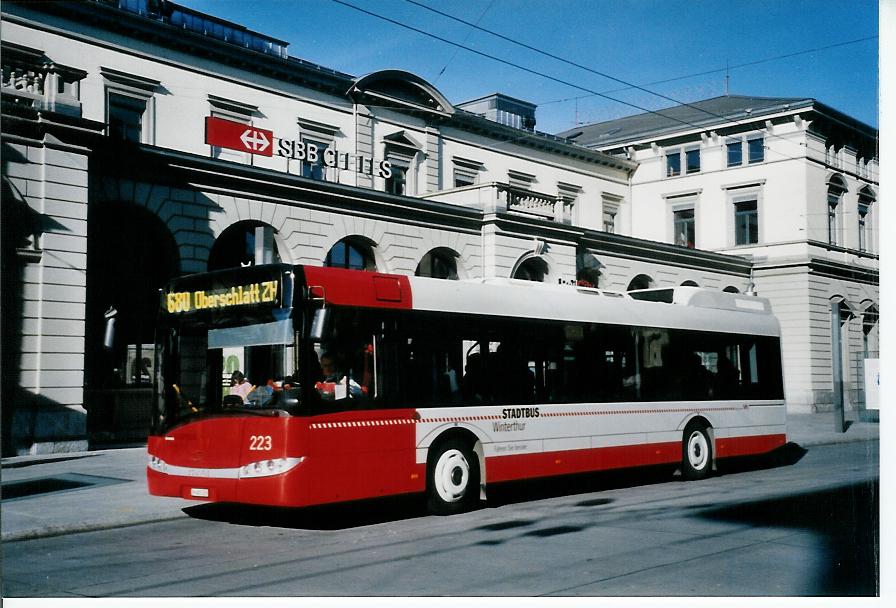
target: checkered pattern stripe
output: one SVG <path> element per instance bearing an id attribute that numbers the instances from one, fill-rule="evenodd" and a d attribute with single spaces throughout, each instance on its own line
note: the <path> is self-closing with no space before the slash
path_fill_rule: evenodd
<path id="1" fill-rule="evenodd" d="M 331 429 L 390 426 L 432 423 L 449 423 L 495 421 L 503 420 L 503 416 L 495 415 L 481 415 L 479 416 L 468 416 L 425 418 L 418 419 L 409 418 L 374 420 L 312 423 L 309 428 L 314 429 Z M 739 411 L 748 407 L 745 405 L 741 407 L 693 408 L 661 408 L 613 410 L 609 409 L 605 410 L 554 412 L 542 412 L 538 417 L 567 417 L 648 414 L 687 413 L 698 413 L 704 411 Z"/>

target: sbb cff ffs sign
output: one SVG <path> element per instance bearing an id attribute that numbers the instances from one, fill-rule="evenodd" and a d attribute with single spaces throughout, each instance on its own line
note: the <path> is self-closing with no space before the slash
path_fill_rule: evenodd
<path id="1" fill-rule="evenodd" d="M 272 131 L 258 128 L 244 124 L 210 116 L 205 118 L 206 124 L 206 144 L 269 157 L 274 155 L 325 167 L 357 172 L 387 179 L 393 175 L 390 161 L 384 159 L 377 162 L 373 158 L 358 154 L 351 154 L 337 151 L 334 147 L 319 147 L 313 143 L 279 138 L 275 139 Z"/>
<path id="2" fill-rule="evenodd" d="M 213 117 L 206 117 L 206 144 L 266 156 L 273 156 L 274 138 L 272 131 L 261 129 L 244 124 Z"/>

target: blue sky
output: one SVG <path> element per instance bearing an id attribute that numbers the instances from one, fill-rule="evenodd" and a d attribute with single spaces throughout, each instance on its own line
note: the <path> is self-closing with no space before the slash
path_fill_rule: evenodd
<path id="1" fill-rule="evenodd" d="M 726 94 L 725 66 L 730 65 L 730 93 L 774 97 L 812 97 L 870 125 L 878 127 L 878 39 L 829 47 L 878 35 L 878 3 L 870 0 L 689 0 L 413 0 L 528 45 L 684 103 Z M 566 84 L 518 69 L 363 13 L 331 0 L 178 0 L 182 4 L 290 42 L 289 54 L 356 76 L 391 67 L 410 71 L 432 83 L 454 104 L 497 91 L 538 104 L 536 129 L 553 133 L 585 124 L 642 112 L 636 106 L 653 110 L 675 103 L 642 90 L 619 91 L 619 83 L 515 45 L 402 0 L 342 0 L 429 33 L 558 79 Z M 796 53 L 801 54 L 747 66 L 735 66 Z M 612 101 L 586 91 L 604 93 L 620 101 Z"/>

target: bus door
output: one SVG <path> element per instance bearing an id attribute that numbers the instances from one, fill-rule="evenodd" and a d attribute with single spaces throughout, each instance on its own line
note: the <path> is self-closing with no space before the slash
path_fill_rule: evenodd
<path id="1" fill-rule="evenodd" d="M 400 343 L 395 336 L 393 316 L 376 311 L 334 308 L 326 331 L 309 346 L 309 356 L 320 362 L 316 378 L 310 378 L 308 402 L 313 415 L 308 419 L 308 470 L 314 470 L 323 500 L 343 500 L 421 490 L 425 475 L 415 469 L 415 430 L 414 409 L 402 407 L 401 388 L 408 361 L 401 358 Z"/>

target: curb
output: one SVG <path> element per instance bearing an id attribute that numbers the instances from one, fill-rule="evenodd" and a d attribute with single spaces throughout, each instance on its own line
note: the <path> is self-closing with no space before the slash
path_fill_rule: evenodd
<path id="1" fill-rule="evenodd" d="M 162 516 L 145 516 L 137 518 L 105 522 L 83 522 L 28 529 L 7 533 L 3 533 L 0 539 L 2 543 L 37 539 L 89 532 L 122 528 L 158 522 L 174 521 L 188 517 L 185 513 L 175 516 L 166 515 Z"/>

